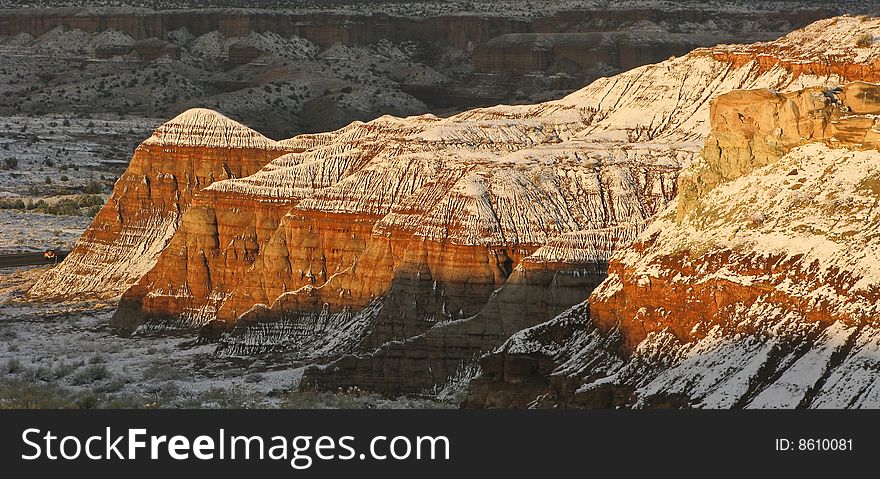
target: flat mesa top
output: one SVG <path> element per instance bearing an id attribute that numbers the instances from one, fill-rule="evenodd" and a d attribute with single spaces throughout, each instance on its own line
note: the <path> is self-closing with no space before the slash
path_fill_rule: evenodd
<path id="1" fill-rule="evenodd" d="M 213 110 L 202 108 L 195 108 L 186 111 L 160 126 L 155 130 L 152 136 L 142 143 L 148 145 L 207 147 L 214 148 L 234 148 L 277 149 L 281 147 L 278 143 L 247 127 Z"/>

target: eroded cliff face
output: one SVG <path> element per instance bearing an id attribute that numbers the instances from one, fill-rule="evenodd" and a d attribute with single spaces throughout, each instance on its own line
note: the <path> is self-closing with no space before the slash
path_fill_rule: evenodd
<path id="1" fill-rule="evenodd" d="M 499 345 L 516 331 L 547 321 L 584 299 L 610 273 L 600 289 L 608 293 L 622 266 L 608 260 L 624 249 L 639 258 L 650 247 L 645 239 L 627 247 L 663 211 L 662 221 L 675 221 L 674 198 L 679 188 L 687 188 L 691 204 L 753 166 L 770 163 L 771 153 L 822 139 L 870 140 L 858 134 L 870 112 L 852 113 L 870 92 L 869 85 L 855 85 L 836 93 L 827 88 L 845 82 L 847 69 L 819 76 L 782 66 L 763 68 L 758 60 L 740 65 L 699 52 L 597 81 L 563 99 L 535 105 L 482 108 L 443 118 L 427 115 L 406 118 L 382 117 L 367 123 L 356 122 L 338 131 L 268 143 L 265 166 L 249 174 L 216 175 L 185 198 L 170 235 L 163 237 L 147 269 L 126 268 L 140 276 L 125 293 L 111 324 L 127 333 L 198 327 L 203 338 L 218 341 L 217 355 L 281 353 L 305 363 L 328 363 L 306 370 L 301 388 L 360 387 L 392 395 L 408 392 L 439 393 L 469 379 L 481 354 Z M 879 25 L 878 21 L 844 17 L 832 27 L 854 36 Z M 789 94 L 754 93 L 756 101 L 739 92 L 712 103 L 711 99 L 730 90 L 756 88 L 792 91 L 817 84 L 824 88 Z M 762 120 L 766 112 L 793 120 L 797 133 L 786 129 L 771 141 L 775 129 Z M 726 165 L 743 143 L 767 156 L 751 155 L 734 172 Z M 735 126 L 712 136 L 717 145 L 700 150 L 709 132 L 709 117 Z M 603 335 L 617 326 L 612 317 L 584 326 Z M 634 327 L 619 336 L 626 355 L 638 341 Z M 125 260 L 92 266 L 100 276 L 124 267 Z M 60 285 L 78 272 L 67 261 L 56 274 Z M 771 104 L 731 116 L 736 102 Z M 91 229 L 104 230 L 120 220 L 98 217 Z M 824 35 L 828 24 L 808 27 L 809 35 Z M 170 143 L 189 146 L 190 136 L 182 133 Z M 788 55 L 806 54 L 791 46 L 779 50 Z M 864 58 L 875 58 L 880 48 L 871 45 Z M 684 180 L 677 182 L 680 169 L 693 164 Z M 133 254 L 129 266 L 137 266 L 143 257 Z"/>
<path id="2" fill-rule="evenodd" d="M 860 82 L 833 89 L 810 88 L 785 95 L 765 90 L 729 93 L 713 101 L 712 132 L 700 159 L 679 177 L 681 195 L 627 250 L 612 258 L 608 277 L 582 305 L 539 327 L 522 333 L 484 362 L 485 375 L 473 384 L 470 406 L 684 407 L 875 407 L 880 401 L 880 384 L 875 376 L 880 336 L 876 323 L 880 296 L 880 260 L 877 256 L 880 155 L 878 148 L 879 85 Z M 530 384 L 529 394 L 511 394 L 517 383 Z"/>
<path id="3" fill-rule="evenodd" d="M 386 117 L 367 123 L 356 123 L 337 132 L 289 140 L 306 146 L 304 152 L 280 157 L 254 176 L 215 184 L 206 190 L 156 269 L 128 294 L 118 324 L 132 328 L 146 318 L 177 316 L 198 327 L 216 318 L 229 323 L 257 304 L 271 305 L 280 295 L 315 298 L 310 302 L 327 303 L 332 310 L 363 307 L 388 290 L 392 282 L 415 276 L 415 290 L 441 290 L 449 299 L 419 315 L 454 320 L 475 315 L 492 292 L 502 285 L 520 260 L 546 245 L 541 262 L 563 262 L 568 251 L 556 237 L 622 227 L 634 234 L 675 194 L 675 174 L 694 157 L 705 128 L 706 99 L 723 90 L 747 86 L 818 82 L 817 78 L 790 75 L 783 70 L 755 75 L 750 68 L 733 71 L 725 64 L 699 56 L 676 59 L 598 82 L 562 100 L 531 106 L 485 108 L 441 119 L 429 115 L 404 119 Z M 192 285 L 186 276 L 212 278 L 210 286 Z M 601 258 L 588 253 L 577 259 L 589 263 Z M 589 240 L 579 251 L 593 247 Z"/>
<path id="4" fill-rule="evenodd" d="M 479 369 L 476 363 L 481 352 L 504 340 L 513 330 L 543 321 L 589 293 L 606 270 L 603 262 L 618 251 L 628 251 L 631 237 L 643 228 L 634 226 L 629 232 L 619 226 L 607 232 L 614 240 L 596 238 L 597 230 L 564 233 L 549 241 L 519 265 L 523 275 L 511 277 L 476 316 L 431 329 L 403 343 L 388 343 L 371 352 L 348 356 L 326 366 L 306 369 L 301 388 L 367 387 L 390 395 L 413 390 L 433 392 L 451 387 Z M 835 85 L 846 78 L 842 75 L 814 76 L 799 70 L 765 69 L 756 61 L 742 66 L 708 59 L 703 50 L 693 54 L 596 83 L 562 101 L 589 103 L 598 90 L 609 88 L 600 96 L 617 102 L 595 125 L 580 131 L 577 137 L 602 142 L 610 149 L 628 151 L 642 162 L 656 155 L 658 145 L 668 145 L 678 153 L 689 151 L 686 142 L 703 140 L 706 130 L 705 117 L 716 121 L 732 112 L 738 92 L 716 102 L 710 113 L 710 99 L 725 91 L 759 85 L 785 91 L 812 84 Z M 806 119 L 790 119 L 798 126 L 789 139 L 788 125 L 782 138 L 765 141 L 778 149 L 812 141 L 847 142 L 854 145 L 873 136 L 863 131 L 868 107 L 845 106 L 855 97 L 866 98 L 867 85 L 851 85 L 843 91 L 826 94 L 827 86 L 791 94 L 772 94 L 781 98 L 775 106 L 762 106 L 751 121 L 763 121 L 764 115 L 779 117 L 772 109 L 801 108 Z M 710 173 L 726 170 L 730 158 L 719 159 L 706 173 L 700 159 L 679 184 L 691 191 L 714 179 Z M 739 136 L 737 145 L 763 135 L 763 130 L 738 125 L 730 137 Z M 549 373 L 553 360 L 532 358 L 522 366 L 532 375 L 537 372 Z M 843 19 L 847 25 L 834 25 L 858 35 L 861 29 L 877 28 L 877 24 L 856 19 Z M 537 264 L 554 264 L 550 281 L 539 287 L 542 275 L 529 268 Z M 620 402 L 620 393 L 604 387 L 602 398 Z M 520 397 L 522 380 L 521 376 L 513 381 L 511 395 Z M 828 24 L 810 26 L 811 35 L 822 35 Z M 571 280 L 569 289 L 555 282 L 563 278 Z M 607 361 L 622 362 L 611 349 Z M 745 162 L 753 165 L 770 160 L 766 158 Z M 853 108 L 860 109 L 861 118 L 852 117 Z M 828 106 L 832 100 L 844 103 L 836 108 Z M 482 368 L 492 368 L 492 355 Z M 603 335 L 603 344 L 609 345 L 614 341 Z M 612 245 L 609 249 L 595 248 L 597 244 Z M 545 292 L 556 297 L 545 303 Z M 786 47 L 788 55 L 802 54 Z M 812 118 L 822 112 L 828 115 L 822 119 Z M 494 381 L 490 389 L 497 390 L 500 384 Z M 531 311 L 527 304 L 541 305 Z M 531 313 L 522 317 L 518 313 L 525 310 Z M 724 47 L 736 51 L 737 45 Z M 691 157 L 680 163 L 689 165 Z M 778 43 L 791 44 L 787 38 Z M 743 100 L 755 104 L 755 98 Z M 416 372 L 429 370 L 431 375 Z M 808 133 L 808 127 L 818 131 Z"/>
<path id="5" fill-rule="evenodd" d="M 35 299 L 115 299 L 153 267 L 158 256 L 173 236 L 195 193 L 218 180 L 252 175 L 272 159 L 284 153 L 283 146 L 213 111 L 195 109 L 186 112 L 159 127 L 151 137 L 138 146 L 125 173 L 116 184 L 111 197 L 62 264 L 42 277 L 28 294 Z"/>
<path id="6" fill-rule="evenodd" d="M 213 184 L 200 193 L 156 267 L 126 294 L 114 324 L 130 330 L 145 322 L 157 326 L 203 326 L 216 319 L 205 334 L 277 316 L 304 313 L 352 314 L 387 295 L 363 344 L 375 346 L 419 334 L 434 324 L 475 316 L 523 260 L 561 233 L 587 232 L 571 241 L 554 241 L 555 248 L 614 249 L 618 236 L 635 236 L 651 215 L 674 195 L 674 178 L 681 162 L 679 154 L 662 145 L 648 161 L 617 152 L 618 161 L 604 165 L 607 152 L 593 152 L 589 142 L 579 148 L 562 144 L 559 135 L 571 136 L 594 113 L 563 105 L 541 105 L 536 107 L 486 109 L 443 120 L 430 116 L 402 119 L 387 117 L 365 124 L 355 124 L 331 135 L 304 152 L 282 156 L 251 177 Z M 505 143 L 489 143 L 493 133 L 504 134 Z M 589 252 L 579 260 L 596 262 Z M 552 264 L 552 258 L 542 258 L 541 263 Z M 550 124 L 547 118 L 567 120 Z"/>
<path id="7" fill-rule="evenodd" d="M 726 46 L 704 49 L 704 54 L 709 55 L 716 59 L 738 65 L 754 62 L 759 69 L 768 70 L 782 67 L 797 74 L 820 75 L 838 75 L 848 79 L 875 82 L 880 81 L 880 60 L 875 47 L 877 32 L 874 18 L 845 16 L 819 20 L 808 27 L 794 32 L 776 41 L 749 44 L 732 48 Z"/>

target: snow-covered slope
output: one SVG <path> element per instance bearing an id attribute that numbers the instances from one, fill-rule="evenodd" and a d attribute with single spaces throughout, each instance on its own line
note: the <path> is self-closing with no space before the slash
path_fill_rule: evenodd
<path id="1" fill-rule="evenodd" d="M 157 128 L 151 137 L 144 141 L 142 145 L 181 146 L 212 148 L 235 148 L 264 149 L 268 150 L 282 148 L 278 143 L 243 125 L 215 111 L 202 108 L 195 108 L 186 111 Z"/>
<path id="2" fill-rule="evenodd" d="M 544 380 L 532 377 L 533 395 L 517 405 L 632 406 L 758 407 L 877 407 L 880 403 L 880 331 L 876 322 L 880 314 L 880 219 L 876 206 L 880 200 L 880 142 L 878 84 L 854 83 L 832 92 L 813 89 L 784 96 L 763 91 L 737 92 L 719 97 L 713 111 L 713 132 L 701 159 L 680 177 L 681 188 L 694 193 L 680 197 L 643 232 L 632 247 L 613 256 L 607 279 L 594 291 L 588 302 L 537 328 L 520 333 L 503 348 L 493 361 L 528 361 L 527 356 L 543 356 L 552 366 L 545 365 Z M 502 405 L 507 398 L 486 391 L 493 380 L 503 385 L 522 378 L 496 376 L 476 385 L 471 405 Z"/>
<path id="3" fill-rule="evenodd" d="M 705 50 L 715 58 L 741 64 L 756 60 L 765 69 L 781 66 L 793 71 L 812 74 L 843 74 L 853 80 L 880 81 L 880 54 L 877 50 L 878 37 L 876 17 L 862 17 L 845 16 L 820 20 L 803 29 L 795 31 L 776 41 L 737 46 L 721 46 Z"/>

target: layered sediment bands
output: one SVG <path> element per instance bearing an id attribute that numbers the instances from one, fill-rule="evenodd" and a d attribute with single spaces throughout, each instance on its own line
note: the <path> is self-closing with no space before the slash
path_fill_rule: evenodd
<path id="1" fill-rule="evenodd" d="M 699 50 L 702 54 L 710 55 L 717 60 L 730 63 L 737 66 L 755 62 L 760 69 L 767 71 L 781 67 L 797 75 L 838 76 L 847 81 L 862 81 L 875 82 L 880 81 L 880 57 L 875 46 L 877 25 L 876 18 L 845 16 L 816 21 L 808 27 L 771 42 L 732 46 L 726 45 Z"/>
<path id="2" fill-rule="evenodd" d="M 12 36 L 22 33 L 39 36 L 56 28 L 77 29 L 87 32 L 114 30 L 123 32 L 137 40 L 153 38 L 166 39 L 168 32 L 183 28 L 197 36 L 217 31 L 228 37 L 244 37 L 253 32 L 271 32 L 283 35 L 296 35 L 323 46 L 341 43 L 348 45 L 374 43 L 384 39 L 394 42 L 411 41 L 444 42 L 462 49 L 469 43 L 481 43 L 497 36 L 512 33 L 554 33 L 566 31 L 584 31 L 607 32 L 646 22 L 680 24 L 699 24 L 724 18 L 734 30 L 747 30 L 751 26 L 756 31 L 787 31 L 834 14 L 830 10 L 808 9 L 774 13 L 771 18 L 763 12 L 745 13 L 675 9 L 668 11 L 653 9 L 626 9 L 562 12 L 551 15 L 540 15 L 532 21 L 489 15 L 442 15 L 417 18 L 376 13 L 358 14 L 310 13 L 292 14 L 252 9 L 213 9 L 152 11 L 146 10 L 135 12 L 110 8 L 97 12 L 84 8 L 49 8 L 2 10 L 4 20 L 0 25 L 0 36 Z"/>
<path id="3" fill-rule="evenodd" d="M 607 259 L 619 247 L 626 244 L 642 229 L 644 225 L 624 225 L 619 227 L 572 234 L 556 238 L 521 261 L 501 288 L 492 292 L 478 313 L 433 325 L 422 334 L 412 335 L 404 340 L 365 347 L 328 365 L 308 368 L 304 373 L 300 387 L 304 390 L 358 387 L 392 396 L 413 392 L 435 395 L 447 394 L 461 388 L 479 369 L 476 363 L 482 354 L 501 344 L 516 332 L 551 319 L 582 299 L 606 277 Z"/>
<path id="4" fill-rule="evenodd" d="M 677 407 L 876 407 L 880 402 L 880 386 L 873 372 L 878 366 L 880 332 L 876 323 L 880 293 L 880 260 L 877 256 L 880 161 L 876 123 L 880 86 L 859 82 L 831 90 L 808 89 L 784 96 L 764 91 L 730 93 L 717 98 L 712 117 L 712 134 L 700 160 L 680 176 L 680 189 L 689 191 L 658 216 L 631 247 L 612 258 L 608 277 L 581 308 L 516 336 L 483 362 L 483 377 L 474 382 L 469 406 Z M 525 358 L 542 365 L 534 377 L 507 370 Z M 533 384 L 529 394 L 517 396 L 508 393 L 519 380 Z"/>
<path id="5" fill-rule="evenodd" d="M 562 313 L 552 320 L 527 329 L 517 334 L 496 351 L 479 359 L 480 374 L 468 384 L 468 394 L 462 404 L 462 408 L 531 408 L 552 407 L 556 408 L 575 407 L 613 408 L 632 404 L 632 388 L 622 385 L 599 385 L 589 399 L 573 404 L 571 399 L 581 384 L 595 378 L 607 376 L 622 365 L 623 359 L 618 352 L 619 336 L 613 333 L 600 333 L 589 319 L 589 303 L 583 302 Z M 580 369 L 570 370 L 569 365 L 577 365 Z M 586 371 L 583 375 L 576 373 Z"/>
<path id="6" fill-rule="evenodd" d="M 443 120 L 429 115 L 402 119 L 383 117 L 368 123 L 356 123 L 335 132 L 294 138 L 280 143 L 286 148 L 297 147 L 304 151 L 279 157 L 250 177 L 218 182 L 203 190 L 183 219 L 181 228 L 156 265 L 128 294 L 113 324 L 128 331 L 155 318 L 166 324 L 199 327 L 215 319 L 228 325 L 257 304 L 271 305 L 280 297 L 311 296 L 335 313 L 347 308 L 358 310 L 389 291 L 421 298 L 437 291 L 445 299 L 431 302 L 414 314 L 396 313 L 376 322 L 365 343 L 377 345 L 424 331 L 434 321 L 453 320 L 475 315 L 520 261 L 558 235 L 628 225 L 643 227 L 649 217 L 674 196 L 675 174 L 695 150 L 673 148 L 666 144 L 638 145 L 612 150 L 576 136 L 595 121 L 596 111 L 561 101 L 526 107 L 499 107 L 470 111 Z"/>
<path id="7" fill-rule="evenodd" d="M 395 6 L 371 5 L 367 8 L 348 6 L 327 10 L 304 7 L 291 10 L 229 9 L 212 8 L 161 10 L 114 8 L 17 9 L 0 11 L 0 37 L 10 38 L 20 35 L 36 37 L 66 31 L 80 31 L 87 35 L 118 32 L 134 40 L 133 44 L 98 46 L 94 55 L 103 59 L 136 51 L 142 60 L 155 61 L 167 55 L 188 64 L 193 60 L 191 45 L 181 45 L 180 40 L 189 35 L 240 39 L 221 46 L 229 68 L 252 63 L 252 67 L 274 72 L 276 59 L 257 58 L 281 54 L 244 39 L 269 36 L 304 39 L 322 50 L 392 43 L 411 53 L 411 60 L 441 74 L 426 82 L 426 78 L 403 79 L 399 89 L 412 97 L 400 106 L 397 100 L 381 108 L 413 112 L 419 109 L 446 109 L 500 103 L 516 99 L 544 97 L 550 91 L 571 91 L 597 78 L 683 54 L 694 47 L 714 45 L 721 41 L 754 41 L 770 39 L 841 11 L 864 11 L 867 6 L 835 2 L 820 10 L 806 2 L 796 2 L 785 12 L 713 5 L 702 9 L 695 1 L 692 6 L 659 4 L 656 8 L 635 8 L 616 5 L 606 10 L 557 11 L 565 5 L 522 6 L 521 12 L 502 11 L 483 5 L 459 14 L 442 14 L 449 8 L 429 6 L 400 14 L 385 14 L 381 11 L 403 11 Z M 313 129 L 334 128 L 351 118 L 368 118 L 378 110 L 362 104 L 356 109 L 323 95 L 298 106 L 293 123 Z M 264 85 L 246 79 L 230 80 L 224 74 L 190 77 L 199 89 L 228 96 L 235 91 Z M 278 125 L 278 112 L 260 116 L 260 112 L 241 104 L 235 113 L 270 132 L 291 131 L 296 125 Z M 259 75 L 262 80 L 277 79 L 277 74 Z M 319 67 L 307 60 L 304 70 Z"/>
<path id="8" fill-rule="evenodd" d="M 111 197 L 62 264 L 44 275 L 28 294 L 37 299 L 115 298 L 152 268 L 159 254 L 172 238 L 195 193 L 217 180 L 251 175 L 271 160 L 285 152 L 275 142 L 216 113 L 205 110 L 190 110 L 158 128 L 153 136 L 138 146 L 126 171 L 116 184 Z"/>
<path id="9" fill-rule="evenodd" d="M 235 196 L 220 196 L 210 191 L 200 196 L 180 222 L 179 233 L 172 238 L 162 255 L 158 257 L 156 265 L 122 296 L 118 310 L 113 319 L 112 326 L 129 333 L 142 322 L 144 316 L 160 329 L 171 327 L 197 327 L 217 317 L 220 308 L 241 278 L 247 277 L 259 250 L 259 244 L 269 240 L 290 205 L 282 203 L 243 202 Z"/>
<path id="10" fill-rule="evenodd" d="M 869 127 L 871 89 L 863 83 L 835 91 L 825 87 L 795 94 L 779 93 L 817 85 L 836 86 L 842 77 L 809 75 L 779 67 L 765 70 L 756 61 L 737 66 L 698 52 L 600 80 L 560 100 L 534 105 L 483 107 L 444 118 L 427 115 L 405 118 L 383 117 L 323 134 L 299 136 L 269 146 L 296 150 L 277 157 L 251 175 L 215 181 L 196 192 L 170 242 L 147 273 L 128 291 L 112 324 L 127 332 L 175 327 L 200 328 L 203 337 L 219 340 L 218 355 L 284 352 L 305 363 L 338 361 L 306 373 L 303 387 L 361 386 L 392 395 L 407 391 L 442 393 L 474 374 L 476 358 L 504 341 L 519 328 L 533 325 L 584 300 L 603 277 L 609 260 L 638 238 L 627 264 L 616 259 L 599 291 L 610 297 L 622 276 L 631 290 L 652 283 L 632 279 L 625 269 L 655 247 L 651 236 L 639 236 L 660 211 L 662 224 L 676 232 L 674 198 L 685 187 L 696 218 L 720 222 L 751 217 L 751 213 L 724 213 L 712 205 L 735 204 L 736 195 L 704 201 L 705 196 L 751 175 L 750 171 L 779 164 L 766 155 L 849 143 L 870 141 Z M 623 353 L 630 354 L 684 315 L 625 309 L 637 318 L 617 327 L 617 317 L 597 314 L 588 325 L 599 334 L 618 329 Z M 781 186 L 757 189 L 752 202 L 761 205 L 789 205 L 783 193 L 821 184 L 817 162 L 787 169 Z M 754 262 L 755 268 L 797 272 L 795 265 L 770 258 Z M 704 267 L 676 255 L 669 261 L 683 276 Z M 869 20 L 842 18 L 832 28 L 858 33 Z M 700 157 L 711 119 L 733 125 L 716 131 Z M 162 136 L 175 144 L 189 144 L 190 137 L 167 130 Z M 764 92 L 732 94 L 712 103 L 722 92 L 761 87 Z M 222 138 L 209 121 L 195 129 L 213 138 Z M 727 259 L 720 250 L 708 264 L 723 264 Z M 764 115 L 784 120 L 784 125 L 767 125 Z M 792 169 L 815 172 L 816 176 L 787 175 Z M 674 332 L 683 335 L 691 320 L 682 320 Z M 791 235 L 812 230 L 792 224 Z M 708 224 L 694 223 L 699 232 L 712 232 Z M 823 26 L 807 28 L 811 35 L 822 35 Z M 679 172 L 690 164 L 686 178 L 678 182 Z M 724 232 L 742 236 L 747 227 Z"/>
<path id="11" fill-rule="evenodd" d="M 98 13 L 85 9 L 60 8 L 56 9 L 41 9 L 36 12 L 21 9 L 1 11 L 5 19 L 0 25 L 0 35 L 11 36 L 24 32 L 38 37 L 55 28 L 78 29 L 87 32 L 97 32 L 112 30 L 123 32 L 137 40 L 154 38 L 165 39 L 169 32 L 185 27 L 192 35 L 199 36 L 216 31 L 230 37 L 246 37 L 252 32 L 269 32 L 302 37 L 325 48 L 338 43 L 351 45 L 375 43 L 384 40 L 397 43 L 405 41 L 443 41 L 461 49 L 471 42 L 480 43 L 495 35 L 528 30 L 528 22 L 499 17 L 461 16 L 437 16 L 425 18 L 414 18 L 381 14 L 350 14 L 316 13 L 291 14 L 251 9 L 217 9 L 150 11 L 133 12 L 106 10 Z"/>
<path id="12" fill-rule="evenodd" d="M 874 306 L 852 310 L 854 303 L 873 302 L 873 271 L 880 263 L 864 248 L 875 240 L 872 226 L 877 219 L 873 211 L 880 131 L 875 124 L 880 110 L 880 86 L 858 81 L 833 89 L 810 88 L 784 95 L 766 91 L 735 92 L 717 97 L 712 108 L 712 132 L 701 157 L 678 178 L 681 192 L 675 212 L 668 211 L 633 246 L 631 252 L 608 270 L 613 275 L 591 303 L 592 320 L 601 328 L 619 327 L 630 352 L 650 334 L 665 331 L 686 342 L 702 339 L 715 324 L 726 325 L 733 309 L 766 302 L 797 313 L 800 320 L 828 325 L 840 319 L 861 323 L 870 319 Z M 689 315 L 670 314 L 664 303 L 688 305 Z M 639 322 L 627 320 L 643 307 Z M 682 231 L 689 228 L 702 233 L 693 236 Z M 643 273 L 653 263 L 657 268 Z M 693 278 L 683 282 L 681 276 Z"/>
<path id="13" fill-rule="evenodd" d="M 234 330 L 221 338 L 218 354 L 223 355 L 286 350 L 304 360 L 317 358 L 303 344 L 324 340 L 310 316 L 300 312 L 322 310 L 327 314 L 358 321 L 357 333 L 339 337 L 337 343 L 345 352 L 362 353 L 372 351 L 390 341 L 403 341 L 418 335 L 438 324 L 456 321 L 476 315 L 510 274 L 503 262 L 498 262 L 499 254 L 479 247 L 443 247 L 427 243 L 408 251 L 403 259 L 388 269 L 391 277 L 385 280 L 369 270 L 362 274 L 353 273 L 351 277 L 341 280 L 342 287 L 349 284 L 356 287 L 371 284 L 378 290 L 367 298 L 353 301 L 344 294 L 339 298 L 321 294 L 322 291 L 336 291 L 330 287 L 311 288 L 280 295 L 270 308 L 258 306 L 236 320 Z M 295 328 L 291 334 L 283 330 Z M 295 345 L 296 351 L 291 351 L 290 345 Z M 253 327 L 255 323 L 263 323 L 257 328 Z M 276 325 L 270 323 L 280 319 Z"/>

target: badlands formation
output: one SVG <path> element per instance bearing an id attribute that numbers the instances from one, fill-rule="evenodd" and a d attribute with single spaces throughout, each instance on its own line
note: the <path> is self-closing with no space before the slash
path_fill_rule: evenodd
<path id="1" fill-rule="evenodd" d="M 788 94 L 759 90 L 729 92 L 712 101 L 712 131 L 700 158 L 679 175 L 679 196 L 628 248 L 611 258 L 607 278 L 586 301 L 547 323 L 521 332 L 482 362 L 484 375 L 472 383 L 467 405 L 474 407 L 785 407 L 878 407 L 880 394 L 875 372 L 880 364 L 878 222 L 877 204 L 880 200 L 880 85 L 856 81 L 832 90 L 816 86 Z"/>
<path id="2" fill-rule="evenodd" d="M 771 43 L 716 46 L 600 80 L 562 99 L 534 105 L 481 108 L 450 116 L 384 117 L 332 131 L 275 142 L 215 112 L 191 109 L 164 125 L 137 149 L 130 167 L 69 258 L 40 281 L 29 294 L 38 298 L 120 297 L 112 325 L 128 335 L 190 328 L 218 344 L 217 355 L 284 354 L 309 364 L 300 387 L 326 389 L 354 386 L 387 394 L 440 393 L 475 374 L 482 354 L 505 345 L 480 361 L 482 375 L 471 385 L 468 406 L 597 405 L 596 397 L 614 396 L 608 404 L 651 405 L 650 379 L 695 356 L 691 369 L 717 375 L 725 357 L 743 361 L 767 382 L 807 353 L 842 361 L 833 344 L 860 344 L 865 313 L 855 299 L 870 301 L 873 258 L 870 247 L 870 208 L 872 157 L 876 163 L 875 90 L 871 82 L 880 70 L 880 21 L 859 16 L 822 20 Z M 760 327 L 735 327 L 762 317 L 767 331 L 792 323 L 800 345 L 786 350 Z M 681 376 L 682 391 L 662 400 L 721 406 L 745 405 L 745 399 L 691 401 L 693 381 Z M 751 375 L 735 372 L 721 376 L 757 394 Z M 813 399 L 828 377 L 808 388 Z M 781 391 L 802 377 L 782 380 Z M 771 318 L 759 308 L 781 312 Z"/>

